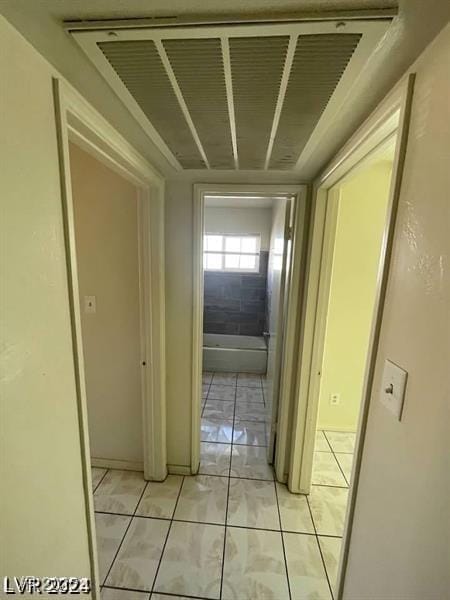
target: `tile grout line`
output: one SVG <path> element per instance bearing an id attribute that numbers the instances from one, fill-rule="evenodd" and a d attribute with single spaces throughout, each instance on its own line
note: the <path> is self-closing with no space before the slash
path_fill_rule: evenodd
<path id="1" fill-rule="evenodd" d="M 137 592 L 143 594 L 149 594 L 148 600 L 149 600 L 153 592 L 152 592 L 144 591 L 140 589 L 136 588 L 124 587 L 119 587 L 110 585 L 106 585 L 101 587 L 104 589 L 110 589 L 114 590 L 123 591 Z M 197 596 L 193 596 L 184 594 L 183 597 L 189 600 L 212 600 L 205 597 Z M 178 594 L 174 594 L 170 592 L 165 592 L 160 594 L 160 595 L 178 599 L 180 597 Z M 154 592 L 155 593 L 160 593 L 158 592 Z"/>
<path id="2" fill-rule="evenodd" d="M 318 547 L 322 562 L 328 585 L 332 600 L 334 599 L 334 595 L 329 576 L 326 566 L 322 551 L 320 544 L 316 526 L 313 514 L 310 506 L 309 499 L 307 494 L 305 494 L 306 500 L 314 530 L 315 534 L 316 542 Z"/>
<path id="3" fill-rule="evenodd" d="M 94 497 L 95 492 L 96 492 L 100 485 L 103 481 L 107 474 L 110 469 L 108 468 L 106 468 L 105 472 L 93 490 L 92 494 Z M 91 465 L 91 481 L 92 479 L 92 469 L 93 467 Z M 95 466 L 94 468 L 96 468 Z"/>
<path id="4" fill-rule="evenodd" d="M 332 455 L 333 453 L 334 458 L 338 465 L 339 469 L 341 472 L 347 484 L 348 488 L 350 487 L 350 481 L 348 481 L 346 476 L 336 456 L 336 454 L 333 448 L 326 435 L 326 433 L 327 432 L 323 431 L 325 437 L 331 449 Z M 352 454 L 353 457 L 354 455 L 354 453 L 350 453 Z"/>
<path id="5" fill-rule="evenodd" d="M 150 592 L 150 598 L 154 591 L 154 589 L 159 572 L 163 557 L 174 519 L 175 512 L 177 508 L 178 502 L 181 494 L 185 479 L 185 476 L 183 476 L 174 507 L 165 539 L 161 552 L 159 559 L 158 564 L 153 580 Z"/>
<path id="6" fill-rule="evenodd" d="M 130 520 L 126 529 L 119 545 L 110 566 L 106 575 L 103 581 L 105 585 L 109 576 L 113 566 L 122 546 L 125 538 L 136 514 L 137 509 L 142 499 L 147 488 L 149 482 L 147 480 L 135 508 L 133 515 L 130 516 Z"/>
<path id="7" fill-rule="evenodd" d="M 223 550 L 222 559 L 221 578 L 220 583 L 219 598 L 222 599 L 224 574 L 225 562 L 226 544 L 227 538 L 227 530 L 228 512 L 230 491 L 231 473 L 231 468 L 233 452 L 233 445 L 235 426 L 235 421 L 234 421 L 236 409 L 237 393 L 237 374 L 236 377 L 236 382 L 234 402 L 233 413 L 233 424 L 232 428 L 230 456 L 228 475 L 227 490 L 226 508 L 225 512 L 224 535 Z"/>
<path id="8" fill-rule="evenodd" d="M 288 587 L 289 599 L 292 600 L 292 596 L 290 582 L 289 573 L 286 554 L 283 531 L 282 529 L 281 514 L 279 503 L 277 485 L 276 481 L 273 482 L 274 486 L 275 493 L 279 522 L 280 530 L 282 546 L 287 582 Z"/>

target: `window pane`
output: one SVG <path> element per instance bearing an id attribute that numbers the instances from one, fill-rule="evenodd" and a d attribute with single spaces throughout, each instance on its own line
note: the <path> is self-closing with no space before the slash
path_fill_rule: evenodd
<path id="1" fill-rule="evenodd" d="M 239 237 L 228 237 L 228 235 L 225 239 L 225 248 L 226 252 L 235 252 L 239 253 L 241 249 L 241 238 Z"/>
<path id="2" fill-rule="evenodd" d="M 238 254 L 229 254 L 225 255 L 225 268 L 228 269 L 239 269 L 239 258 L 240 258 Z"/>
<path id="3" fill-rule="evenodd" d="M 220 254 L 206 254 L 206 268 L 210 270 L 221 270 L 222 268 L 222 255 Z"/>
<path id="4" fill-rule="evenodd" d="M 240 268 L 243 269 L 256 269 L 256 256 L 254 255 L 241 255 L 240 258 Z"/>
<path id="5" fill-rule="evenodd" d="M 206 235 L 205 238 L 205 250 L 210 251 L 221 251 L 222 249 L 222 237 L 224 236 L 218 235 Z"/>
<path id="6" fill-rule="evenodd" d="M 242 241 L 241 252 L 250 253 L 255 253 L 258 251 L 257 246 L 257 238 L 255 237 L 251 237 L 247 236 L 242 238 Z"/>

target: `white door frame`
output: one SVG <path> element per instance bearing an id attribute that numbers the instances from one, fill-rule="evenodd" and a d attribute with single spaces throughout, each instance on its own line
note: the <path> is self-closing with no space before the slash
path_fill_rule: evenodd
<path id="1" fill-rule="evenodd" d="M 288 307 L 285 323 L 286 334 L 283 341 L 283 355 L 291 355 L 295 346 L 297 316 L 300 310 L 301 299 L 304 239 L 307 225 L 305 218 L 306 214 L 307 190 L 306 185 L 220 184 L 194 184 L 193 243 L 193 284 L 192 375 L 191 444 L 191 473 L 198 473 L 200 461 L 200 408 L 202 393 L 203 316 L 203 243 L 204 199 L 205 195 L 248 194 L 260 196 L 292 196 L 294 203 L 294 223 L 292 237 L 290 280 L 287 284 L 288 294 Z M 289 425 L 290 404 L 293 397 L 292 385 L 295 380 L 292 376 L 290 360 L 282 362 L 280 381 L 278 421 L 277 426 L 277 442 L 275 454 L 275 472 L 279 480 L 286 480 L 285 466 L 288 443 L 285 439 L 289 432 Z"/>
<path id="2" fill-rule="evenodd" d="M 394 162 L 390 187 L 387 216 L 380 259 L 374 316 L 370 339 L 356 443 L 339 571 L 338 600 L 342 598 L 343 588 L 360 472 L 373 378 L 386 291 L 401 181 L 405 156 L 414 81 L 414 75 L 410 75 L 407 79 L 403 80 L 361 127 L 343 148 L 314 185 L 314 203 L 308 254 L 309 254 L 302 346 L 298 358 L 300 364 L 293 427 L 288 487 L 293 493 L 310 493 L 312 464 L 318 413 L 318 396 L 328 300 L 334 233 L 336 223 L 334 186 L 361 164 L 369 160 L 396 135 Z"/>
<path id="3" fill-rule="evenodd" d="M 144 454 L 143 458 L 144 478 L 151 480 L 164 480 L 167 474 L 166 445 L 165 370 L 164 257 L 164 181 L 145 159 L 96 111 L 72 87 L 55 77 L 53 85 L 59 156 L 64 228 L 73 349 L 76 380 L 82 470 L 94 598 L 100 598 L 95 533 L 94 514 L 91 477 L 84 361 L 83 354 L 74 222 L 69 153 L 69 139 L 100 161 L 135 185 L 138 189 L 139 239 L 139 269 L 141 341 L 141 382 L 143 401 L 142 414 Z"/>

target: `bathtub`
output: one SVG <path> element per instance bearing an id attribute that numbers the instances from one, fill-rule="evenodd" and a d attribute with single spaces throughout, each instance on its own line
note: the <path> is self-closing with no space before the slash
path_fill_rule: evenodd
<path id="1" fill-rule="evenodd" d="M 203 371 L 209 371 L 232 372 L 243 372 L 265 374 L 267 369 L 267 346 L 263 337 L 233 335 L 211 334 L 203 334 Z"/>

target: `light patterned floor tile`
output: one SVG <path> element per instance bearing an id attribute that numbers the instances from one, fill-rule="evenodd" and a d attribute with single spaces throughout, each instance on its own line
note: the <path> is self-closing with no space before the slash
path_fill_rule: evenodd
<path id="1" fill-rule="evenodd" d="M 319 430 L 316 433 L 315 442 L 315 446 L 314 450 L 317 452 L 318 451 L 331 452 L 331 448 L 327 440 L 323 431 Z"/>
<path id="2" fill-rule="evenodd" d="M 273 471 L 271 466 L 267 463 L 266 448 L 253 446 L 241 446 L 237 445 L 232 447 L 231 474 L 232 477 L 240 477 L 252 479 L 273 480 Z"/>
<path id="3" fill-rule="evenodd" d="M 183 477 L 178 475 L 169 475 L 164 482 L 148 482 L 145 492 L 137 508 L 136 515 L 148 517 L 172 518 L 176 502 L 183 479 Z"/>
<path id="4" fill-rule="evenodd" d="M 206 397 L 207 397 L 210 385 L 208 384 L 202 384 L 202 399 L 206 399 Z"/>
<path id="5" fill-rule="evenodd" d="M 348 484 L 350 484 L 352 471 L 353 461 L 354 455 L 345 453 L 336 453 L 336 458 L 343 472 Z"/>
<path id="6" fill-rule="evenodd" d="M 231 445 L 218 443 L 201 442 L 201 458 L 199 474 L 216 475 L 228 476 L 231 460 Z"/>
<path id="7" fill-rule="evenodd" d="M 258 528 L 278 530 L 280 529 L 278 510 L 274 482 L 231 478 L 230 482 L 227 519 L 227 524 L 232 525 L 253 528 Z"/>
<path id="8" fill-rule="evenodd" d="M 258 402 L 262 404 L 264 403 L 264 401 L 262 389 L 260 389 L 249 387 L 238 387 L 236 391 L 236 402 Z"/>
<path id="9" fill-rule="evenodd" d="M 262 388 L 262 383 L 261 376 L 257 374 L 247 373 L 239 373 L 237 379 L 237 386 Z"/>
<path id="10" fill-rule="evenodd" d="M 233 528 L 228 528 L 226 541 L 222 596 L 223 600 L 251 600 L 255 599 L 288 600 L 289 594 L 281 536 L 280 532 Z"/>
<path id="11" fill-rule="evenodd" d="M 215 372 L 212 381 L 213 385 L 219 385 L 236 386 L 237 377 L 237 373 L 229 373 L 225 372 L 221 373 Z"/>
<path id="12" fill-rule="evenodd" d="M 233 421 L 216 420 L 204 418 L 201 419 L 201 442 L 230 443 L 232 442 L 233 428 Z"/>
<path id="13" fill-rule="evenodd" d="M 292 600 L 333 600 L 329 588 L 316 537 L 312 535 L 305 535 L 294 533 L 283 533 Z"/>
<path id="14" fill-rule="evenodd" d="M 168 538 L 155 584 L 154 591 L 158 592 L 218 599 L 220 595 L 220 586 L 222 567 L 224 536 L 225 528 L 222 526 L 180 522 L 173 522 Z"/>
<path id="15" fill-rule="evenodd" d="M 266 418 L 266 411 L 265 407 L 263 403 L 253 402 L 237 402 L 235 410 L 235 421 L 253 421 L 264 422 Z"/>
<path id="16" fill-rule="evenodd" d="M 205 384 L 209 385 L 212 381 L 213 373 L 209 372 L 203 372 L 202 377 L 202 383 Z"/>
<path id="17" fill-rule="evenodd" d="M 94 491 L 104 476 L 107 470 L 106 468 L 91 467 L 92 489 Z"/>
<path id="18" fill-rule="evenodd" d="M 335 432 L 326 430 L 325 434 L 330 445 L 335 453 L 353 453 L 355 447 L 356 433 L 339 432 Z"/>
<path id="19" fill-rule="evenodd" d="M 151 600 L 193 600 L 190 598 L 188 598 L 184 596 L 174 595 L 170 595 L 154 593 L 151 596 Z"/>
<path id="20" fill-rule="evenodd" d="M 203 522 L 218 524 L 225 524 L 227 494 L 228 490 L 228 479 L 225 477 L 221 477 L 205 475 L 197 475 L 197 476 L 185 478 L 175 513 L 174 518 L 180 520 Z"/>
<path id="21" fill-rule="evenodd" d="M 336 538 L 319 536 L 319 542 L 326 568 L 335 599 L 337 596 L 337 581 L 338 571 L 342 541 L 342 538 Z"/>
<path id="22" fill-rule="evenodd" d="M 340 486 L 347 487 L 347 483 L 332 452 L 314 452 L 314 456 L 312 478 L 312 484 L 321 485 Z"/>
<path id="23" fill-rule="evenodd" d="M 215 419 L 232 420 L 234 416 L 234 402 L 231 402 L 219 400 L 214 400 L 208 399 L 205 405 L 203 413 L 203 418 Z"/>
<path id="24" fill-rule="evenodd" d="M 130 517 L 119 515 L 95 513 L 95 519 L 97 548 L 100 578 L 100 584 L 103 584 L 107 574 L 131 519 Z"/>
<path id="25" fill-rule="evenodd" d="M 135 510 L 146 484 L 142 473 L 133 471 L 109 470 L 95 492 L 94 497 L 95 511 L 116 513 L 132 515 Z"/>
<path id="26" fill-rule="evenodd" d="M 104 587 L 101 592 L 101 600 L 149 600 L 150 597 L 148 592 L 141 592 L 110 588 Z"/>
<path id="27" fill-rule="evenodd" d="M 277 483 L 277 490 L 279 507 L 280 511 L 281 525 L 283 530 L 288 531 L 302 533 L 314 533 L 314 528 L 308 506 L 307 499 L 305 495 L 290 493 L 285 484 Z"/>
<path id="28" fill-rule="evenodd" d="M 115 587 L 129 588 L 137 590 L 151 591 L 153 583 L 169 528 L 170 522 L 164 520 L 136 517 L 132 521 L 105 584 Z"/>
<path id="29" fill-rule="evenodd" d="M 234 402 L 235 400 L 236 389 L 232 386 L 220 385 L 212 384 L 209 389 L 208 395 L 208 399 L 230 401 Z"/>
<path id="30" fill-rule="evenodd" d="M 266 432 L 265 423 L 252 421 L 247 422 L 245 421 L 239 421 L 234 425 L 233 442 L 235 444 L 242 445 L 265 446 L 267 442 L 266 437 Z"/>
<path id="31" fill-rule="evenodd" d="M 347 503 L 348 493 L 348 489 L 334 487 L 320 486 L 312 486 L 308 499 L 311 510 L 314 523 L 318 534 L 336 536 L 342 536 L 343 532 Z"/>

